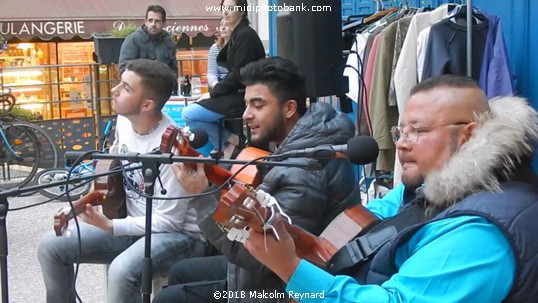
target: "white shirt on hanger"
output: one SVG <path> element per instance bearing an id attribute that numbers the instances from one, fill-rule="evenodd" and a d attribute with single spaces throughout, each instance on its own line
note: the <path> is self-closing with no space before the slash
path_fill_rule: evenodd
<path id="1" fill-rule="evenodd" d="M 403 44 L 401 53 L 396 66 L 394 75 L 395 83 L 395 88 L 399 112 L 402 113 L 404 108 L 405 103 L 408 99 L 411 88 L 418 83 L 417 72 L 417 43 L 419 34 L 424 28 L 428 27 L 437 22 L 447 15 L 448 11 L 448 5 L 445 4 L 432 11 L 416 14 L 411 21 L 406 37 Z"/>
<path id="2" fill-rule="evenodd" d="M 419 33 L 417 41 L 417 50 L 416 54 L 417 66 L 417 78 L 419 84 L 422 80 L 422 75 L 424 64 L 426 51 L 430 32 L 432 26 L 428 26 Z"/>
<path id="3" fill-rule="evenodd" d="M 349 86 L 349 90 L 346 94 L 349 98 L 356 102 L 359 102 L 359 93 L 361 85 L 359 79 L 365 75 L 360 74 L 362 68 L 359 64 L 358 56 L 360 58 L 362 63 L 364 59 L 364 53 L 368 36 L 371 34 L 367 33 L 357 33 L 356 38 L 351 49 L 351 50 L 357 53 L 350 53 L 348 56 L 345 69 L 344 70 L 343 75 L 348 77 Z M 353 67 L 347 67 L 348 65 Z"/>

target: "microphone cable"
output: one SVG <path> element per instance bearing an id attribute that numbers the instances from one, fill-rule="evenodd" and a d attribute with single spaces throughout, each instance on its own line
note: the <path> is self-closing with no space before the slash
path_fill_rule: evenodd
<path id="1" fill-rule="evenodd" d="M 242 171 L 247 167 L 252 164 L 260 161 L 270 157 L 270 155 L 266 156 L 261 156 L 250 160 L 244 164 L 222 184 L 214 189 L 210 191 L 197 194 L 188 195 L 177 197 L 161 197 L 148 195 L 136 189 L 133 185 L 128 182 L 126 182 L 128 188 L 132 191 L 144 198 L 149 198 L 159 200 L 173 200 L 188 199 L 200 197 L 213 194 L 218 192 L 224 188 L 227 185 L 231 184 L 231 181 Z M 172 165 L 174 164 L 169 164 Z"/>

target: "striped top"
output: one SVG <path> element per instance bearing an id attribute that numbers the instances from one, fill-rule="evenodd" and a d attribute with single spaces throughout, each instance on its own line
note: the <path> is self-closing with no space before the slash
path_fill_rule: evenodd
<path id="1" fill-rule="evenodd" d="M 217 57 L 221 49 L 215 42 L 210 48 L 208 52 L 207 75 L 207 79 L 208 85 L 210 89 L 212 88 L 221 80 L 227 75 L 228 71 L 225 67 L 219 66 L 217 63 Z"/>

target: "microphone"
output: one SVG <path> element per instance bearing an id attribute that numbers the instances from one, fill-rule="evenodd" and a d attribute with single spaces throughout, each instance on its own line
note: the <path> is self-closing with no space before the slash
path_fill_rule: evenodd
<path id="1" fill-rule="evenodd" d="M 191 129 L 188 137 L 189 141 L 189 145 L 194 149 L 198 149 L 206 145 L 208 141 L 208 134 L 205 130 L 201 129 Z"/>
<path id="2" fill-rule="evenodd" d="M 278 159 L 283 160 L 289 158 L 305 157 L 320 160 L 329 160 L 335 158 L 335 157 L 340 158 L 336 153 L 341 153 L 346 154 L 352 163 L 361 165 L 373 162 L 377 157 L 379 153 L 379 148 L 377 142 L 372 137 L 366 136 L 357 136 L 348 140 L 347 144 L 339 145 L 321 145 L 316 147 L 290 151 L 274 156 Z"/>

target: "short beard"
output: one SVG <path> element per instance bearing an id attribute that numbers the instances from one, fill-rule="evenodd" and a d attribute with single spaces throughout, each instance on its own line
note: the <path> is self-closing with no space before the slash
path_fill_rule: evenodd
<path id="1" fill-rule="evenodd" d="M 426 177 L 427 176 L 421 175 L 417 176 L 411 179 L 407 178 L 406 178 L 402 174 L 402 183 L 406 185 L 406 189 L 413 190 L 413 191 L 420 187 L 424 184 Z M 459 148 L 458 143 L 458 137 L 456 132 L 451 132 L 450 135 L 448 144 L 450 148 L 451 154 L 452 155 L 457 152 Z M 444 167 L 442 167 L 438 169 L 442 169 Z"/>
<path id="2" fill-rule="evenodd" d="M 266 144 L 270 142 L 273 142 L 279 139 L 281 139 L 284 133 L 284 117 L 282 112 L 277 115 L 277 116 L 275 120 L 274 120 L 271 128 L 268 128 L 266 132 L 256 140 L 253 140 L 253 143 L 258 144 Z"/>

